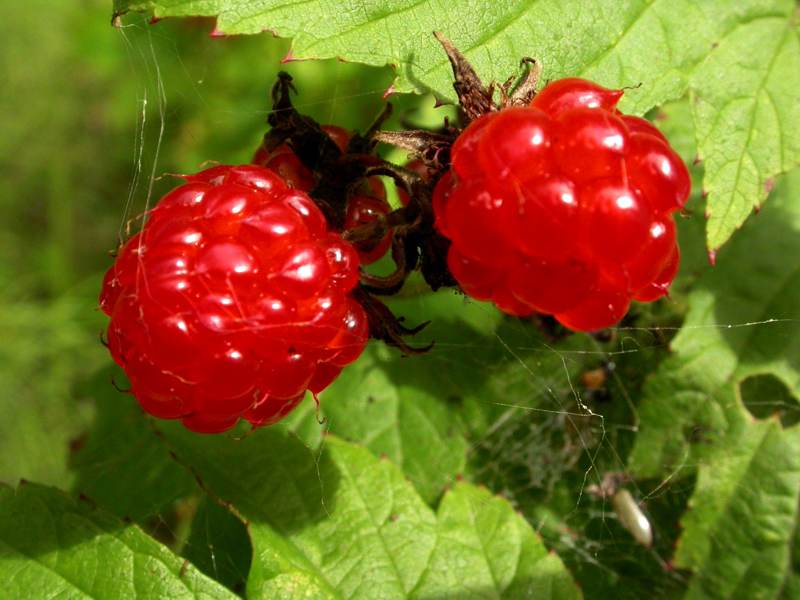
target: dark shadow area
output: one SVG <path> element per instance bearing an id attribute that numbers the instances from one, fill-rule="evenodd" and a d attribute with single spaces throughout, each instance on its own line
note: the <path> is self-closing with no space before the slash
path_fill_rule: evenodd
<path id="1" fill-rule="evenodd" d="M 718 254 L 716 267 L 708 272 L 699 285 L 714 294 L 714 311 L 715 321 L 728 345 L 737 354 L 739 363 L 769 364 L 772 360 L 779 363 L 788 362 L 791 368 L 800 370 L 800 242 L 796 216 L 787 207 L 788 203 L 797 201 L 783 188 L 788 187 L 784 178 L 759 213 L 751 217 Z"/>
<path id="2" fill-rule="evenodd" d="M 745 406 L 752 416 L 758 419 L 766 419 L 777 416 L 780 420 L 783 427 L 787 428 L 800 422 L 800 404 L 785 384 L 774 375 L 756 375 L 744 379 L 740 384 L 740 396 Z"/>
<path id="3" fill-rule="evenodd" d="M 680 532 L 679 519 L 686 509 L 695 485 L 695 477 L 691 476 L 661 488 L 659 480 L 643 480 L 623 485 L 629 490 L 649 521 L 653 531 L 653 547 L 647 548 L 636 542 L 631 533 L 624 528 L 614 511 L 611 501 L 598 498 L 586 498 L 568 519 L 568 529 L 556 532 L 545 528 L 542 532 L 548 545 L 555 549 L 582 587 L 587 598 L 613 598 L 621 600 L 638 600 L 642 598 L 668 598 L 681 596 L 690 578 L 690 573 L 675 570 L 669 566 Z"/>
<path id="4" fill-rule="evenodd" d="M 73 442 L 69 466 L 77 475 L 71 491 L 85 495 L 121 518 L 129 518 L 138 523 L 158 527 L 164 513 L 171 513 L 175 501 L 197 493 L 197 487 L 191 474 L 171 457 L 169 450 L 153 429 L 151 421 L 145 416 L 132 396 L 119 390 L 116 386 L 127 387 L 126 378 L 119 367 L 109 367 L 102 370 L 78 390 L 79 395 L 91 399 L 96 405 L 95 421 L 88 431 Z"/>
<path id="5" fill-rule="evenodd" d="M 202 499 L 193 518 L 190 533 L 183 550 L 182 555 L 205 574 L 221 583 L 243 597 L 252 560 L 252 543 L 246 526 L 239 518 L 223 507 L 207 499 Z"/>
<path id="6" fill-rule="evenodd" d="M 249 431 L 243 424 L 229 433 L 217 435 L 201 435 L 188 431 L 177 422 L 157 421 L 156 427 L 175 459 L 194 474 L 199 485 L 215 501 L 231 508 L 249 522 L 265 522 L 281 534 L 291 535 L 327 517 L 336 507 L 336 494 L 340 477 L 339 471 L 328 453 L 312 451 L 283 427 L 276 426 Z"/>

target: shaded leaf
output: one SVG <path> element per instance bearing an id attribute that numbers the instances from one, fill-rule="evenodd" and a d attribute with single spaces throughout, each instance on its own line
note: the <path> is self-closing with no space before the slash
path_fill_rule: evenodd
<path id="1" fill-rule="evenodd" d="M 75 386 L 103 363 L 105 351 L 99 341 L 100 322 L 94 309 L 95 301 L 93 287 L 90 294 L 78 293 L 63 296 L 48 304 L 37 302 L 0 302 L 0 338 L 6 343 L 0 344 L 0 480 L 12 483 L 23 478 L 67 487 L 72 479 L 68 466 L 71 443 L 78 441 L 92 415 L 92 405 L 75 393 Z"/>
<path id="2" fill-rule="evenodd" d="M 191 465 L 207 488 L 222 501 L 230 503 L 248 520 L 254 547 L 254 560 L 248 584 L 248 597 L 279 598 L 436 598 L 442 589 L 444 573 L 451 578 L 469 562 L 476 571 L 460 581 L 461 597 L 517 597 L 515 589 L 545 590 L 553 598 L 578 596 L 557 557 L 549 555 L 531 529 L 505 502 L 462 483 L 444 498 L 438 519 L 392 463 L 372 456 L 367 450 L 328 436 L 317 454 L 279 429 L 259 430 L 241 441 L 225 436 L 201 437 L 167 424 L 162 428 L 180 459 Z"/>
<path id="3" fill-rule="evenodd" d="M 687 596 L 691 599 L 721 598 L 778 598 L 786 580 L 796 578 L 792 563 L 793 539 L 798 520 L 798 503 L 800 499 L 800 427 L 784 431 L 776 419 L 748 424 L 742 431 L 727 440 L 726 451 L 700 469 L 694 495 L 682 522 L 684 529 L 675 557 L 675 566 L 694 569 L 698 573 L 692 580 Z"/>
<path id="4" fill-rule="evenodd" d="M 77 476 L 72 488 L 75 492 L 84 494 L 118 516 L 130 518 L 138 522 L 158 513 L 179 498 L 192 494 L 197 488 L 191 476 L 172 459 L 164 445 L 157 438 L 150 420 L 144 418 L 141 408 L 132 396 L 120 392 L 111 384 L 112 376 L 123 386 L 124 378 L 119 368 L 108 368 L 100 372 L 86 390 L 96 402 L 97 416 L 87 435 L 83 447 L 73 455 L 70 465 Z"/>
<path id="5" fill-rule="evenodd" d="M 209 579 L 133 525 L 128 525 L 104 512 L 72 499 L 62 492 L 35 484 L 22 484 L 16 489 L 0 485 L 0 578 L 3 582 L 3 594 L 10 598 L 47 598 L 60 597 L 116 600 L 120 598 L 152 599 L 171 598 L 231 599 L 236 597 L 220 585 Z"/>
<path id="6" fill-rule="evenodd" d="M 186 558 L 202 572 L 240 594 L 244 592 L 252 558 L 252 549 L 247 528 L 241 520 L 224 507 L 204 497 L 201 501 L 192 521 L 190 534 L 182 554 Z"/>
<path id="7" fill-rule="evenodd" d="M 800 171 L 793 171 L 776 191 L 775 198 L 732 244 L 720 253 L 717 266 L 703 274 L 689 298 L 689 312 L 683 327 L 672 343 L 673 356 L 664 362 L 647 386 L 641 410 L 642 427 L 630 465 L 641 476 L 660 476 L 687 460 L 690 452 L 702 455 L 713 451 L 713 446 L 703 442 L 723 440 L 727 430 L 741 423 L 742 406 L 736 394 L 738 383 L 753 375 L 770 374 L 781 380 L 795 397 L 800 397 L 800 265 L 789 257 L 800 257 L 800 205 L 795 201 L 800 189 Z"/>

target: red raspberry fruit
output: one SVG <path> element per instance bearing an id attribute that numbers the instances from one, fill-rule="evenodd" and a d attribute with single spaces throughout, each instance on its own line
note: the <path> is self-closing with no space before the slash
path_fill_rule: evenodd
<path id="1" fill-rule="evenodd" d="M 345 222 L 345 229 L 350 229 L 373 222 L 389 213 L 391 209 L 388 202 L 384 199 L 363 195 L 357 195 L 349 197 Z M 356 246 L 362 265 L 372 264 L 384 256 L 392 243 L 392 233 L 388 231 L 383 238 L 369 248 L 362 249 Z"/>
<path id="2" fill-rule="evenodd" d="M 317 394 L 333 381 L 341 369 L 359 356 L 369 338 L 366 314 L 350 294 L 358 280 L 359 259 L 353 248 L 328 229 L 322 213 L 307 195 L 291 188 L 273 171 L 257 166 L 218 166 L 185 178 L 187 182 L 169 193 L 152 209 L 141 232 L 129 240 L 106 275 L 100 299 L 101 308 L 109 315 L 108 342 L 111 354 L 130 379 L 133 394 L 146 412 L 160 418 L 179 419 L 191 430 L 207 433 L 225 431 L 243 417 L 256 427 L 278 422 L 300 402 L 307 389 Z"/>
<path id="3" fill-rule="evenodd" d="M 606 89 L 588 81 L 572 78 L 549 83 L 526 107 L 507 108 L 475 119 L 462 133 L 451 148 L 452 170 L 439 180 L 432 197 L 437 229 L 452 241 L 447 260 L 451 272 L 466 294 L 482 300 L 491 300 L 502 310 L 512 315 L 551 314 L 567 328 L 586 332 L 614 325 L 625 315 L 632 299 L 649 303 L 665 295 L 680 263 L 672 214 L 686 203 L 690 190 L 689 172 L 658 129 L 644 119 L 619 113 L 615 107 L 624 92 Z"/>

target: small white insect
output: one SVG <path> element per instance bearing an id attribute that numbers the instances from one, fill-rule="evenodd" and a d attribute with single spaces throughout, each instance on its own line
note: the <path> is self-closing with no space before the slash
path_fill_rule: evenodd
<path id="1" fill-rule="evenodd" d="M 653 531 L 650 522 L 628 490 L 623 488 L 616 491 L 612 498 L 612 504 L 621 524 L 628 530 L 636 541 L 648 548 L 652 546 L 653 540 Z"/>
<path id="2" fill-rule="evenodd" d="M 594 485 L 587 487 L 588 492 L 605 499 L 610 498 L 615 512 L 621 524 L 632 536 L 637 542 L 649 549 L 653 543 L 653 530 L 650 522 L 635 499 L 627 489 L 619 487 L 631 479 L 623 473 L 606 473 L 600 485 Z"/>

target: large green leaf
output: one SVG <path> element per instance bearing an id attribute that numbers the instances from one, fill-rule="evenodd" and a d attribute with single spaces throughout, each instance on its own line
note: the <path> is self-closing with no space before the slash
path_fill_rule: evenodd
<path id="1" fill-rule="evenodd" d="M 542 61 L 544 80 L 580 74 L 610 86 L 628 87 L 621 106 L 627 111 L 640 113 L 693 90 L 700 155 L 706 160 L 709 224 L 707 236 L 709 248 L 718 249 L 766 197 L 773 177 L 800 163 L 800 105 L 797 100 L 800 83 L 800 48 L 796 4 L 791 0 L 711 0 L 701 3 L 684 0 L 637 1 L 533 0 L 522 2 L 478 2 L 459 0 L 446 6 L 413 0 L 389 3 L 359 1 L 344 11 L 332 0 L 287 3 L 279 0 L 114 0 L 115 13 L 122 14 L 130 10 L 150 10 L 157 16 L 207 15 L 217 17 L 217 30 L 230 34 L 268 31 L 293 39 L 290 55 L 296 58 L 338 58 L 380 66 L 391 65 L 397 70 L 397 91 L 428 90 L 452 99 L 450 66 L 430 33 L 438 29 L 450 36 L 486 80 L 504 81 L 517 67 L 521 56 L 532 56 Z"/>
<path id="2" fill-rule="evenodd" d="M 800 499 L 800 426 L 783 431 L 778 420 L 751 422 L 727 442 L 725 451 L 700 469 L 694 495 L 683 521 L 684 533 L 679 543 L 675 559 L 676 566 L 694 569 L 698 574 L 693 578 L 687 597 L 692 599 L 755 598 L 778 598 L 785 585 L 798 576 L 792 563 L 795 531 L 798 523 L 798 503 Z"/>
<path id="3" fill-rule="evenodd" d="M 438 511 L 437 543 L 423 580 L 412 596 L 416 598 L 443 598 L 460 589 L 460 597 L 549 598 L 576 598 L 580 596 L 556 554 L 549 554 L 523 517 L 512 510 L 510 505 L 501 498 L 491 496 L 487 490 L 460 482 L 444 496 Z"/>
<path id="4" fill-rule="evenodd" d="M 584 73 L 612 85 L 643 85 L 631 91 L 629 103 L 643 111 L 667 99 L 680 97 L 686 89 L 688 70 L 708 54 L 712 44 L 742 20 L 774 14 L 779 1 L 749 0 L 734 6 L 726 0 L 712 0 L 700 6 L 690 0 L 606 2 L 599 0 L 535 0 L 499 2 L 458 0 L 447 5 L 411 0 L 396 2 L 353 2 L 348 11 L 332 0 L 313 0 L 299 4 L 272 0 L 114 0 L 117 15 L 132 10 L 151 10 L 157 17 L 199 15 L 217 17 L 217 30 L 228 34 L 270 32 L 293 39 L 291 55 L 297 59 L 339 57 L 346 60 L 381 66 L 388 64 L 397 68 L 397 91 L 431 89 L 441 95 L 453 97 L 450 68 L 441 48 L 430 33 L 440 29 L 465 53 L 485 79 L 503 81 L 517 69 L 521 56 L 531 56 L 543 61 L 545 79 Z"/>
<path id="5" fill-rule="evenodd" d="M 457 592 L 463 597 L 524 597 L 519 590 L 536 590 L 542 598 L 575 598 L 579 594 L 557 557 L 550 555 L 525 521 L 505 502 L 467 484 L 459 484 L 443 498 L 437 517 L 390 461 L 374 457 L 369 451 L 327 435 L 319 452 L 312 451 L 281 429 L 259 430 L 243 440 L 225 436 L 197 436 L 169 424 L 161 428 L 179 459 L 191 466 L 208 491 L 240 512 L 249 524 L 255 551 L 248 586 L 249 598 L 439 598 L 442 591 Z"/>
<path id="6" fill-rule="evenodd" d="M 704 160 L 707 175 L 703 186 L 708 193 L 707 210 L 709 220 L 707 233 L 708 245 L 713 249 L 720 247 L 744 221 L 754 208 L 758 208 L 767 196 L 774 176 L 790 169 L 800 161 L 800 34 L 795 6 L 790 1 L 785 14 L 743 24 L 731 32 L 692 74 L 693 102 L 700 156 Z"/>
<path id="7" fill-rule="evenodd" d="M 75 501 L 62 492 L 39 485 L 23 483 L 16 489 L 0 484 L 0 578 L 3 582 L 3 596 L 9 598 L 76 598 L 117 600 L 121 598 L 160 600 L 164 598 L 231 599 L 235 596 L 148 536 L 136 526 L 127 524 L 80 501 Z"/>

